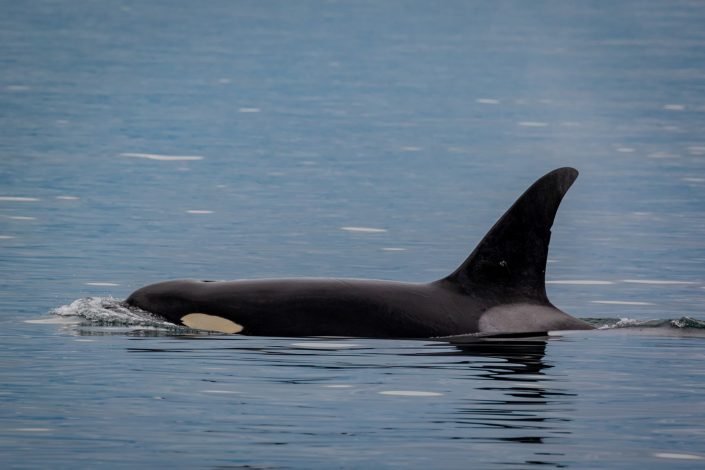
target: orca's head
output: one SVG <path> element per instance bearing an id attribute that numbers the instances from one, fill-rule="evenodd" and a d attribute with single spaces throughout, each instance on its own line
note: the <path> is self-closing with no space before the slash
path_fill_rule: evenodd
<path id="1" fill-rule="evenodd" d="M 218 281 L 175 280 L 163 282 L 143 287 L 132 293 L 126 300 L 127 304 L 157 315 L 172 323 L 186 326 L 193 329 L 225 333 L 239 333 L 243 331 L 244 327 L 228 318 L 224 317 L 220 311 L 213 312 L 209 306 L 207 285 Z"/>
<path id="2" fill-rule="evenodd" d="M 133 292 L 126 300 L 127 304 L 160 316 L 174 323 L 178 324 L 183 316 L 189 313 L 203 310 L 203 306 L 201 301 L 204 282 L 212 282 L 210 281 L 184 280 L 174 280 L 148 285 Z"/>

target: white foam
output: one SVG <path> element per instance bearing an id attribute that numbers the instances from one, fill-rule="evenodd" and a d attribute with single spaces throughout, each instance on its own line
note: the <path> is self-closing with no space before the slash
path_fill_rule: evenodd
<path id="1" fill-rule="evenodd" d="M 85 285 L 92 286 L 103 286 L 110 287 L 119 286 L 120 284 L 109 282 L 86 282 Z"/>
<path id="2" fill-rule="evenodd" d="M 421 147 L 411 146 L 404 146 L 406 147 L 402 147 L 401 150 L 407 152 L 418 152 L 422 150 L 422 148 Z"/>
<path id="3" fill-rule="evenodd" d="M 417 397 L 430 397 L 441 396 L 444 394 L 437 392 L 422 391 L 404 390 L 392 390 L 388 391 L 382 391 L 378 393 L 382 395 L 394 396 Z"/>
<path id="4" fill-rule="evenodd" d="M 157 154 L 139 153 L 121 153 L 120 155 L 125 157 L 140 158 L 161 161 L 194 161 L 201 160 L 205 157 L 201 156 L 186 156 L 164 155 Z"/>
<path id="5" fill-rule="evenodd" d="M 365 233 L 380 233 L 387 232 L 387 229 L 369 227 L 347 226 L 340 228 L 341 230 L 350 232 Z"/>
<path id="6" fill-rule="evenodd" d="M 701 460 L 705 459 L 704 457 L 697 455 L 693 454 L 675 453 L 653 453 L 654 457 L 666 459 L 690 460 Z"/>
<path id="7" fill-rule="evenodd" d="M 54 430 L 50 428 L 49 428 L 15 428 L 14 431 L 19 432 L 50 432 Z"/>
<path id="8" fill-rule="evenodd" d="M 622 153 L 631 153 L 635 152 L 635 149 L 630 147 L 620 147 L 616 148 L 616 151 Z"/>
<path id="9" fill-rule="evenodd" d="M 6 218 L 14 220 L 20 220 L 25 221 L 36 220 L 36 217 L 26 216 L 5 216 Z"/>
<path id="10" fill-rule="evenodd" d="M 684 177 L 686 178 L 682 178 L 682 181 L 694 183 L 705 183 L 705 178 L 693 177 Z"/>
<path id="11" fill-rule="evenodd" d="M 95 340 L 93 339 L 75 339 L 74 342 L 95 342 Z"/>
<path id="12" fill-rule="evenodd" d="M 201 390 L 202 393 L 219 394 L 238 394 L 242 393 L 240 392 L 229 390 L 228 390 L 208 389 L 210 390 Z"/>
<path id="13" fill-rule="evenodd" d="M 690 146 L 692 147 L 688 147 L 688 151 L 691 155 L 700 156 L 705 155 L 705 146 Z"/>
<path id="14" fill-rule="evenodd" d="M 655 305 L 649 302 L 635 301 L 629 301 L 609 300 L 596 300 L 591 303 L 614 305 L 623 305 L 642 306 Z"/>
<path id="15" fill-rule="evenodd" d="M 611 281 L 601 280 L 551 280 L 546 282 L 546 284 L 572 285 L 610 285 L 615 283 Z"/>
<path id="16" fill-rule="evenodd" d="M 621 282 L 637 284 L 660 285 L 688 285 L 701 284 L 698 282 L 688 281 L 666 280 L 660 280 L 638 279 L 626 279 Z"/>
<path id="17" fill-rule="evenodd" d="M 325 388 L 336 388 L 341 389 L 346 388 L 350 388 L 354 387 L 352 385 L 340 384 L 333 384 L 329 385 L 324 385 Z"/>
<path id="18" fill-rule="evenodd" d="M 25 320 L 24 323 L 33 324 L 67 324 L 67 325 L 80 323 L 80 319 L 73 317 L 51 317 L 53 318 L 33 319 L 29 320 Z"/>
<path id="19" fill-rule="evenodd" d="M 291 345 L 297 348 L 310 349 L 348 349 L 362 346 L 359 344 L 343 342 L 298 342 L 296 343 L 292 343 Z"/>
<path id="20" fill-rule="evenodd" d="M 76 196 L 64 195 L 60 195 L 62 196 L 56 196 L 56 199 L 59 200 L 79 200 L 80 198 Z"/>
<path id="21" fill-rule="evenodd" d="M 0 240 L 14 239 L 15 238 L 14 236 L 4 235 L 0 235 Z"/>
<path id="22" fill-rule="evenodd" d="M 206 210 L 187 210 L 186 212 L 190 214 L 212 214 L 213 212 L 214 211 Z"/>
<path id="23" fill-rule="evenodd" d="M 262 110 L 260 108 L 250 107 L 247 107 L 243 108 L 239 108 L 239 112 L 242 113 L 258 113 Z"/>
<path id="24" fill-rule="evenodd" d="M 664 110 L 678 111 L 682 111 L 685 110 L 686 106 L 682 104 L 665 104 L 663 107 Z"/>
<path id="25" fill-rule="evenodd" d="M 385 247 L 381 249 L 384 251 L 393 252 L 397 252 L 406 251 L 406 248 L 396 247 Z"/>
<path id="26" fill-rule="evenodd" d="M 50 311 L 55 316 L 48 320 L 28 321 L 34 323 L 70 323 L 81 324 L 87 321 L 104 325 L 109 324 L 113 325 L 134 326 L 163 327 L 171 328 L 175 326 L 144 311 L 130 307 L 125 306 L 123 302 L 110 297 L 88 297 L 76 300 L 70 304 L 59 307 Z"/>
<path id="27" fill-rule="evenodd" d="M 533 127 L 537 128 L 542 127 L 547 127 L 548 123 L 544 122 L 532 121 L 522 121 L 518 123 L 519 126 L 524 127 Z"/>
<path id="28" fill-rule="evenodd" d="M 485 104 L 496 105 L 500 103 L 501 102 L 497 99 L 485 98 L 478 98 L 480 99 L 476 99 L 476 102 L 480 104 Z"/>
<path id="29" fill-rule="evenodd" d="M 0 202 L 35 202 L 40 200 L 40 199 L 32 197 L 27 197 L 5 196 L 0 196 Z"/>
<path id="30" fill-rule="evenodd" d="M 8 85 L 7 87 L 6 85 L 6 90 L 11 91 L 26 91 L 31 89 L 31 87 L 26 85 Z"/>

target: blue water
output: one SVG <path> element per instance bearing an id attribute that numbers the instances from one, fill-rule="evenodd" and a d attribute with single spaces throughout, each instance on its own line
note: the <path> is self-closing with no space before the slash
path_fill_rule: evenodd
<path id="1" fill-rule="evenodd" d="M 534 466 L 586 468 L 701 468 L 705 463 L 705 173 L 705 8 L 700 2 L 225 2 L 0 1 L 0 465 L 4 468 L 204 468 L 250 466 L 256 468 L 524 468 Z M 141 285 L 172 278 L 224 279 L 296 276 L 360 277 L 419 282 L 440 278 L 455 269 L 495 220 L 534 179 L 559 166 L 576 166 L 582 174 L 564 200 L 554 226 L 547 273 L 549 297 L 561 309 L 606 328 L 500 345 L 356 339 L 256 338 L 204 334 L 130 317 L 118 302 Z"/>

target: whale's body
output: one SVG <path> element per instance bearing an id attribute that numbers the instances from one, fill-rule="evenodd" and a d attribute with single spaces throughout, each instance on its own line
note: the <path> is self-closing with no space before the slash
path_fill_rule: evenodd
<path id="1" fill-rule="evenodd" d="M 460 267 L 446 278 L 428 283 L 409 283 L 375 280 L 345 279 L 312 279 L 308 278 L 217 281 L 175 280 L 150 285 L 133 292 L 125 302 L 160 316 L 171 322 L 199 329 L 253 335 L 280 336 L 338 336 L 404 338 L 421 338 L 475 334 L 490 335 L 538 333 L 557 330 L 590 329 L 588 324 L 561 311 L 551 304 L 546 295 L 544 278 L 551 226 L 561 200 L 578 175 L 573 168 L 561 168 L 547 174 L 532 185 L 499 220 Z"/>

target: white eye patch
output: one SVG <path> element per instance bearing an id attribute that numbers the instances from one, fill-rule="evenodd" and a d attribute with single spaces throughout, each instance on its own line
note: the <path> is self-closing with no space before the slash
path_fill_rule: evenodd
<path id="1" fill-rule="evenodd" d="M 225 318 L 219 316 L 200 313 L 191 313 L 182 317 L 181 321 L 184 325 L 194 329 L 218 332 L 234 334 L 241 332 L 245 327 Z"/>

